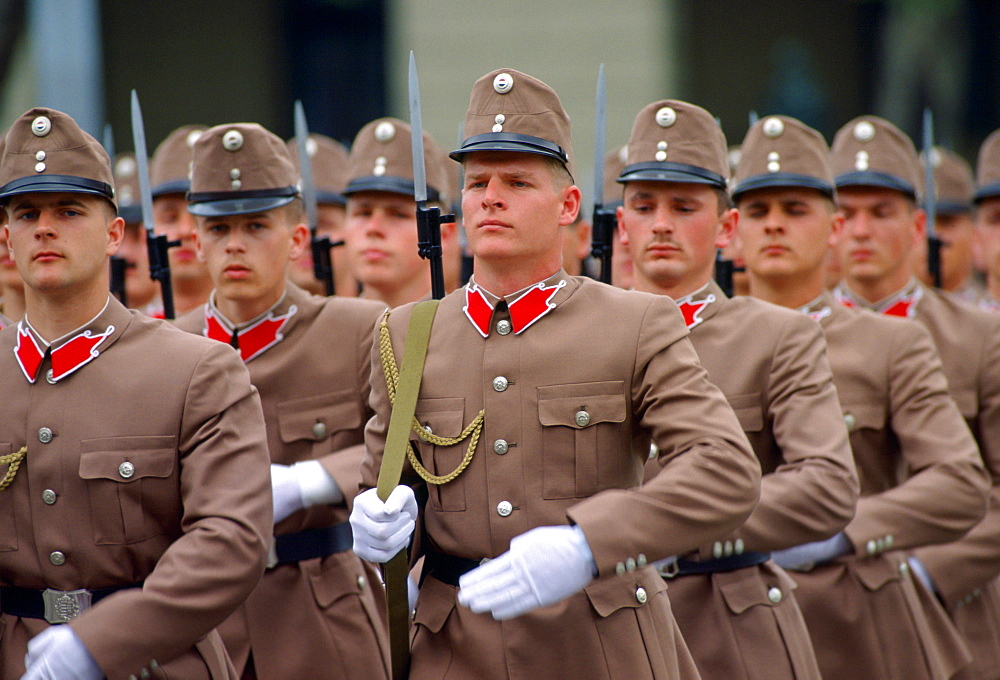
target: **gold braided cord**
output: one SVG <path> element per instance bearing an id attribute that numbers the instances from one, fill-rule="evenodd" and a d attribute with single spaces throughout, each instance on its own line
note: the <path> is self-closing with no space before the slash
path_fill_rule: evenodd
<path id="1" fill-rule="evenodd" d="M 411 427 L 421 440 L 439 446 L 450 446 L 458 444 L 469 437 L 469 444 L 463 459 L 453 471 L 445 475 L 435 475 L 425 468 L 419 460 L 411 442 L 407 446 L 407 456 L 413 468 L 422 479 L 431 484 L 442 485 L 452 481 L 460 475 L 471 462 L 484 425 L 485 411 L 481 409 L 475 419 L 456 437 L 443 437 L 428 431 L 414 416 Z M 379 327 L 379 350 L 390 404 L 394 404 L 399 377 L 398 371 L 388 329 L 389 310 L 386 310 Z"/>
<path id="2" fill-rule="evenodd" d="M 27 450 L 25 445 L 18 451 L 8 455 L 0 456 L 0 465 L 8 465 L 8 469 L 2 480 L 0 480 L 0 491 L 5 490 L 12 482 L 16 474 L 21 463 L 26 456 Z"/>

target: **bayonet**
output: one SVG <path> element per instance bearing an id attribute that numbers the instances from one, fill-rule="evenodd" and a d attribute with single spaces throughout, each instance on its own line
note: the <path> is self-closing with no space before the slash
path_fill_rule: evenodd
<path id="1" fill-rule="evenodd" d="M 151 278 L 159 282 L 160 286 L 165 318 L 171 320 L 175 317 L 170 274 L 169 248 L 179 245 L 179 241 L 169 241 L 166 235 L 157 235 L 154 226 L 151 189 L 148 164 L 148 159 L 143 120 L 137 92 L 133 89 L 131 95 L 131 118 L 138 177 L 140 188 L 140 199 L 143 221 L 147 238 L 147 248 Z"/>
<path id="2" fill-rule="evenodd" d="M 342 245 L 343 241 L 333 244 L 328 236 L 318 237 L 318 207 L 310 155 L 308 151 L 308 128 L 302 103 L 298 99 L 294 106 L 295 131 L 301 181 L 302 194 L 307 221 L 311 236 L 311 248 L 314 276 L 323 283 L 326 295 L 330 296 L 335 294 L 334 274 L 331 253 L 333 245 Z"/>
<path id="3" fill-rule="evenodd" d="M 941 258 L 940 250 L 943 242 L 936 236 L 936 196 L 934 175 L 933 148 L 933 119 L 930 107 L 925 107 L 923 117 L 924 179 L 924 206 L 927 224 L 927 265 L 929 274 L 935 288 L 942 288 Z"/>
<path id="4" fill-rule="evenodd" d="M 605 139 L 606 129 L 606 85 L 604 63 L 599 68 L 596 94 L 595 111 L 594 181 L 594 206 L 592 220 L 592 255 L 600 261 L 600 282 L 611 284 L 612 278 L 612 268 L 613 240 L 617 217 L 613 211 L 605 209 L 603 193 L 604 187 Z"/>

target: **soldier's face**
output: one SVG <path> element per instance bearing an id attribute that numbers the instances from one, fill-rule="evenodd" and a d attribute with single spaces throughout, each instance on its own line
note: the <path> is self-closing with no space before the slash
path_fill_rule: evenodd
<path id="1" fill-rule="evenodd" d="M 618 211 L 620 235 L 623 243 L 629 247 L 634 265 L 636 288 L 647 289 L 640 282 L 645 281 L 658 288 L 673 288 L 705 285 L 711 276 L 717 248 L 728 243 L 737 222 L 736 210 L 724 210 L 720 215 L 717 192 L 705 184 L 648 181 L 628 182 L 625 189 L 623 206 Z"/>
<path id="2" fill-rule="evenodd" d="M 203 262 L 198 259 L 194 238 L 197 225 L 194 217 L 188 210 L 188 203 L 182 194 L 166 194 L 153 200 L 153 216 L 156 234 L 164 234 L 172 241 L 180 241 L 180 245 L 169 249 L 169 259 L 172 278 L 176 280 L 195 280 L 207 277 L 207 271 Z"/>
<path id="3" fill-rule="evenodd" d="M 418 239 L 415 214 L 416 204 L 412 197 L 390 192 L 366 191 L 353 194 L 348 198 L 345 243 L 348 265 L 362 285 L 389 292 L 411 286 L 416 282 L 424 282 L 430 287 L 429 266 L 418 254 Z"/>
<path id="4" fill-rule="evenodd" d="M 742 248 L 743 259 L 748 272 L 753 277 L 786 279 L 793 284 L 802 276 L 816 276 L 825 269 L 825 260 L 842 226 L 843 216 L 835 212 L 830 201 L 815 190 L 774 188 L 753 191 L 741 196 L 738 206 L 740 217 L 738 230 Z"/>
<path id="5" fill-rule="evenodd" d="M 992 281 L 1000 280 L 1000 197 L 984 199 L 978 206 L 976 220 L 979 237 L 981 241 L 987 274 Z"/>
<path id="6" fill-rule="evenodd" d="M 20 288 L 24 285 L 17 268 L 16 264 L 10 255 L 7 245 L 6 238 L 0 237 L 0 296 L 4 289 Z"/>
<path id="7" fill-rule="evenodd" d="M 150 278 L 146 236 L 143 226 L 139 224 L 130 224 L 125 227 L 124 237 L 118 251 L 117 255 L 125 259 L 127 264 L 125 279 L 127 303 L 132 307 L 142 307 L 152 301 L 158 291 L 158 284 Z"/>
<path id="8" fill-rule="evenodd" d="M 81 290 L 100 285 L 107 287 L 108 257 L 117 251 L 124 229 L 124 220 L 113 217 L 107 202 L 98 197 L 75 193 L 32 193 L 12 197 L 7 207 L 8 220 L 4 230 L 10 252 L 26 285 L 35 291 L 51 294 Z"/>
<path id="9" fill-rule="evenodd" d="M 317 237 L 327 236 L 333 242 L 344 240 L 346 213 L 343 206 L 320 203 L 317 207 Z M 302 256 L 293 262 L 289 272 L 290 279 L 297 285 L 316 294 L 324 294 L 324 284 L 315 278 L 311 249 L 307 249 Z M 343 247 L 336 247 L 331 250 L 333 268 L 336 279 L 337 295 L 354 295 L 354 291 L 348 291 L 351 275 L 345 271 L 346 263 L 346 255 Z M 342 283 L 345 290 L 341 291 Z"/>
<path id="10" fill-rule="evenodd" d="M 901 193 L 890 189 L 863 187 L 848 187 L 838 191 L 838 204 L 845 217 L 844 233 L 837 243 L 837 250 L 844 279 L 872 282 L 898 278 L 901 285 L 909 276 L 909 254 L 924 235 L 926 215 Z"/>
<path id="11" fill-rule="evenodd" d="M 942 242 L 943 246 L 940 251 L 941 269 L 943 287 L 947 290 L 955 289 L 964 283 L 972 273 L 975 230 L 972 214 L 967 213 L 959 214 L 938 214 L 935 221 L 936 235 Z M 911 262 L 914 273 L 929 285 L 933 284 L 928 268 L 926 240 L 920 239 L 912 252 Z"/>
<path id="12" fill-rule="evenodd" d="M 197 247 L 198 255 L 206 264 L 216 289 L 216 300 L 223 299 L 238 303 L 262 307 L 261 313 L 275 303 L 284 292 L 289 260 L 299 257 L 308 244 L 308 231 L 304 224 L 290 225 L 285 207 L 281 207 L 253 214 L 218 217 L 198 217 Z"/>
<path id="13" fill-rule="evenodd" d="M 556 173 L 543 157 L 530 153 L 489 151 L 469 154 L 464 161 L 465 181 L 462 193 L 463 220 L 470 248 L 478 260 L 515 263 L 522 267 L 562 265 L 562 243 L 561 228 L 572 224 L 579 210 L 580 194 L 577 186 L 556 180 Z"/>

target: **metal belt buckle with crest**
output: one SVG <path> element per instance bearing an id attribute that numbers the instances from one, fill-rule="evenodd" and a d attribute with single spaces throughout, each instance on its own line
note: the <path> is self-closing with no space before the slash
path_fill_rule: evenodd
<path id="1" fill-rule="evenodd" d="M 42 592 L 44 607 L 44 618 L 51 624 L 58 624 L 70 622 L 92 606 L 92 593 L 86 589 L 79 589 L 71 591 L 60 591 L 49 588 Z"/>

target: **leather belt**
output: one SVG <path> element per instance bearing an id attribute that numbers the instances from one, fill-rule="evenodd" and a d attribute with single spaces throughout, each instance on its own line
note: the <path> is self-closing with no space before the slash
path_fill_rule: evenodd
<path id="1" fill-rule="evenodd" d="M 761 564 L 771 558 L 771 553 L 749 551 L 738 555 L 702 561 L 679 559 L 671 563 L 658 568 L 659 575 L 668 579 L 680 576 L 732 571 Z"/>
<path id="2" fill-rule="evenodd" d="M 269 553 L 267 567 L 272 568 L 280 564 L 295 562 L 322 557 L 353 549 L 353 535 L 349 522 L 344 522 L 333 526 L 304 530 L 300 532 L 275 537 Z"/>
<path id="3" fill-rule="evenodd" d="M 476 568 L 486 562 L 489 558 L 475 559 L 459 557 L 431 550 L 427 550 L 424 556 L 424 565 L 420 580 L 421 586 L 426 576 L 431 576 L 444 583 L 457 587 L 459 586 L 459 580 L 462 575 Z"/>
<path id="4" fill-rule="evenodd" d="M 51 589 L 40 590 L 9 586 L 0 586 L 0 610 L 9 615 L 25 618 L 43 619 L 52 624 L 68 623 L 102 599 L 118 591 L 142 587 L 141 583 L 98 589 L 80 589 L 69 591 L 62 591 Z"/>

